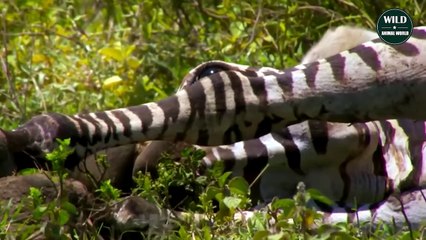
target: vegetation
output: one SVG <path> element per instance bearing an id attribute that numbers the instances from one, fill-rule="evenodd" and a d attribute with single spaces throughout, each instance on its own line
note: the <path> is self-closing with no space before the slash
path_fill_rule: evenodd
<path id="1" fill-rule="evenodd" d="M 174 92 L 184 75 L 196 65 L 207 60 L 216 59 L 245 64 L 280 68 L 291 67 L 298 63 L 305 51 L 330 27 L 345 24 L 354 24 L 374 29 L 376 20 L 385 9 L 396 7 L 403 9 L 411 15 L 415 26 L 425 24 L 425 7 L 423 2 L 412 1 L 310 0 L 305 1 L 283 0 L 236 1 L 222 0 L 172 0 L 114 1 L 84 0 L 69 1 L 8 0 L 0 2 L 0 67 L 2 71 L 0 78 L 0 128 L 12 129 L 37 114 L 48 112 L 74 113 L 108 109 L 138 104 L 162 98 Z M 336 226 L 323 226 L 316 232 L 308 231 L 306 223 L 315 220 L 315 214 L 305 207 L 304 203 L 310 194 L 302 191 L 294 200 L 277 200 L 271 206 L 267 214 L 260 216 L 250 223 L 229 221 L 236 212 L 250 204 L 247 184 L 241 178 L 229 179 L 229 173 L 221 174 L 215 167 L 204 178 L 194 174 L 194 165 L 200 160 L 200 153 L 187 150 L 183 155 L 190 162 L 179 167 L 169 167 L 173 162 L 164 161 L 160 168 L 160 177 L 155 182 L 148 176 L 140 176 L 136 181 L 139 185 L 133 192 L 167 207 L 168 190 L 171 184 L 185 187 L 189 183 L 197 199 L 183 203 L 188 210 L 204 212 L 218 223 L 213 226 L 207 221 L 201 226 L 195 226 L 189 222 L 181 224 L 177 231 L 170 232 L 168 238 L 197 239 L 252 239 L 291 239 L 309 238 L 328 239 L 389 238 L 405 239 L 420 237 L 421 232 L 399 232 L 396 236 L 393 229 L 385 227 L 367 235 L 357 226 L 345 224 Z M 34 212 L 32 220 L 26 223 L 27 231 L 14 231 L 9 228 L 11 222 L 19 222 L 8 210 L 9 204 L 0 206 L 0 238 L 13 236 L 24 239 L 40 229 L 53 229 L 51 238 L 95 238 L 101 227 L 88 228 L 82 233 L 76 233 L 78 228 L 70 223 L 70 216 L 75 215 L 77 210 L 70 202 L 58 196 L 58 202 L 44 203 L 37 189 L 32 189 L 28 197 L 32 201 Z M 51 156 L 54 171 L 52 181 L 62 182 L 66 175 L 61 166 L 68 151 L 63 141 L 63 148 Z M 121 193 L 105 182 L 98 191 L 99 198 L 107 202 L 117 200 Z M 285 209 L 287 214 L 278 214 L 277 209 Z M 272 218 L 276 224 L 272 227 L 267 224 Z M 213 199 L 219 203 L 216 207 L 211 204 Z M 287 224 L 290 218 L 294 224 Z"/>

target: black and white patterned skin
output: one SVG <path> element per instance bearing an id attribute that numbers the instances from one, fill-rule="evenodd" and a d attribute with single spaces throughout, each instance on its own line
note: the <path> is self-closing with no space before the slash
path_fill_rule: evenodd
<path id="1" fill-rule="evenodd" d="M 234 168 L 244 172 L 250 164 L 256 164 L 251 169 L 260 169 L 267 165 L 276 171 L 277 180 L 286 185 L 286 178 L 303 178 L 311 168 L 317 169 L 311 181 L 331 190 L 328 195 L 344 208 L 352 206 L 351 202 L 355 196 L 358 202 L 375 203 L 384 199 L 396 189 L 412 189 L 424 186 L 426 181 L 426 166 L 423 162 L 423 153 L 426 113 L 422 108 L 426 98 L 426 27 L 415 28 L 411 39 L 404 44 L 394 46 L 385 44 L 376 39 L 330 57 L 284 70 L 263 67 L 257 68 L 218 61 L 201 64 L 190 72 L 185 79 L 189 84 L 172 96 L 161 101 L 108 111 L 70 116 L 57 113 L 36 116 L 15 131 L 4 131 L 10 148 L 16 151 L 26 150 L 41 154 L 55 148 L 55 138 L 71 138 L 75 150 L 75 159 L 108 147 L 149 140 L 182 141 L 203 146 L 216 146 L 254 139 L 248 148 L 268 157 L 264 161 L 247 161 L 247 166 Z M 286 141 L 284 150 L 277 150 L 276 156 L 284 152 L 285 157 L 275 157 L 272 151 L 256 148 L 259 142 L 268 142 L 268 138 L 275 137 L 271 132 L 285 137 L 274 142 Z M 333 183 L 321 182 L 324 176 L 339 176 L 338 187 Z M 325 121 L 353 124 L 346 128 L 354 133 L 339 130 L 342 124 L 334 124 Z M 262 189 L 266 199 L 274 195 L 274 188 Z M 304 146 L 314 152 L 301 156 L 300 151 Z M 78 163 L 71 159 L 67 164 L 72 166 Z M 330 154 L 337 163 L 330 165 Z M 310 142 L 301 142 L 296 139 L 310 139 Z M 321 170 L 324 164 L 334 167 Z M 283 144 L 270 147 L 277 149 L 282 148 Z M 311 133 L 310 137 L 295 134 Z M 245 147 L 237 143 L 234 148 Z M 213 160 L 205 158 L 205 164 Z M 228 156 L 218 155 L 223 160 Z M 302 123 L 307 120 L 321 120 Z M 368 122 L 374 120 L 383 120 L 379 122 Z M 341 158 L 334 155 L 341 154 Z"/>

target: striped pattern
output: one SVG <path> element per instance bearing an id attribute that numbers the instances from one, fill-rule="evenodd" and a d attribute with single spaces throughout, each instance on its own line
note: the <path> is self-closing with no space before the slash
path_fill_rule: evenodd
<path id="1" fill-rule="evenodd" d="M 379 140 L 379 130 L 374 123 L 359 123 L 351 125 L 314 121 L 307 121 L 300 124 L 290 126 L 280 131 L 269 134 L 256 139 L 240 142 L 235 145 L 223 146 L 207 149 L 204 163 L 209 166 L 214 162 L 220 160 L 225 161 L 227 170 L 236 173 L 240 172 L 249 181 L 253 181 L 263 171 L 259 186 L 263 200 L 270 201 L 274 196 L 291 197 L 294 193 L 294 187 L 299 181 L 303 181 L 310 187 L 316 188 L 337 202 L 346 203 L 354 200 L 357 195 L 357 204 L 373 202 L 383 199 L 387 190 L 385 182 L 380 181 L 386 177 L 378 168 L 382 167 L 382 162 L 376 165 L 373 164 L 372 157 L 377 148 Z M 351 184 L 358 179 L 359 183 L 354 185 L 370 186 L 372 190 L 356 189 Z M 352 171 L 357 174 L 353 176 L 349 175 Z"/>
<path id="2" fill-rule="evenodd" d="M 283 178 L 284 173 L 292 181 L 299 179 L 323 186 L 322 190 L 341 189 L 341 191 L 326 193 L 344 208 L 354 206 L 354 197 L 357 204 L 376 202 L 387 196 L 396 188 L 408 188 L 425 185 L 426 168 L 423 164 L 424 123 L 415 120 L 426 120 L 426 111 L 418 111 L 426 99 L 426 65 L 426 28 L 418 28 L 413 31 L 413 37 L 403 45 L 391 46 L 375 40 L 330 57 L 282 71 L 270 68 L 257 68 L 218 61 L 208 62 L 197 67 L 188 74 L 180 91 L 164 100 L 127 108 L 70 116 L 59 114 L 49 114 L 35 117 L 23 126 L 12 132 L 4 131 L 9 143 L 16 143 L 15 149 L 25 148 L 44 152 L 52 150 L 55 145 L 53 138 L 71 138 L 78 157 L 109 147 L 135 142 L 153 140 L 183 141 L 204 146 L 214 146 L 237 143 L 235 145 L 212 148 L 204 160 L 207 165 L 218 159 L 226 160 L 230 168 L 251 180 L 266 166 L 270 180 L 263 176 L 260 189 L 265 200 L 276 194 L 268 192 L 270 188 L 261 186 L 273 182 L 286 193 L 289 179 Z M 297 125 L 293 125 L 310 119 L 349 123 L 382 120 L 378 122 L 358 123 L 346 127 L 346 137 L 338 128 L 343 125 L 317 121 L 310 121 Z M 323 176 L 340 176 L 340 180 L 328 179 Z M 393 118 L 409 118 L 414 120 L 389 120 Z M 345 144 L 344 139 L 358 137 Z M 333 158 L 339 162 L 326 161 Z M 256 161 L 249 160 L 256 155 Z M 67 162 L 72 166 L 77 162 Z M 232 159 L 242 160 L 233 163 Z M 254 173 L 246 170 L 256 169 Z"/>
<path id="3" fill-rule="evenodd" d="M 275 196 L 290 197 L 294 194 L 294 187 L 299 181 L 303 181 L 310 187 L 318 189 L 329 197 L 342 207 L 353 207 L 380 201 L 385 198 L 403 183 L 406 189 L 415 186 L 423 186 L 425 182 L 418 178 L 425 174 L 422 164 L 423 160 L 422 146 L 425 140 L 424 133 L 424 122 L 408 120 L 385 120 L 365 123 L 357 123 L 350 125 L 335 123 L 311 121 L 307 121 L 261 137 L 231 145 L 206 148 L 206 155 L 203 160 L 205 165 L 210 166 L 216 161 L 225 161 L 226 170 L 245 177 L 249 181 L 253 181 L 263 172 L 260 182 L 260 191 L 264 200 L 269 201 Z"/>
<path id="4" fill-rule="evenodd" d="M 302 180 L 309 186 L 318 189 L 334 200 L 343 208 L 323 206 L 323 210 L 338 213 L 325 216 L 329 219 L 352 220 L 356 214 L 345 214 L 349 208 L 360 207 L 359 210 L 372 208 L 373 212 L 362 211 L 362 215 L 371 219 L 376 210 L 377 204 L 369 205 L 366 203 L 376 203 L 387 197 L 413 169 L 410 157 L 414 155 L 408 151 L 407 139 L 417 139 L 415 143 L 411 140 L 410 145 L 422 146 L 423 140 L 422 135 L 412 136 L 416 133 L 422 132 L 423 123 L 419 122 L 403 120 L 403 127 L 412 126 L 418 126 L 417 131 L 410 131 L 410 136 L 398 125 L 398 121 L 391 120 L 364 124 L 358 123 L 352 125 L 311 121 L 291 126 L 286 129 L 255 139 L 233 145 L 205 148 L 207 155 L 203 160 L 205 165 L 209 166 L 216 161 L 224 161 L 228 171 L 243 176 L 250 181 L 257 179 L 261 184 L 254 184 L 258 187 L 257 192 L 261 192 L 261 196 L 256 196 L 268 201 L 277 195 L 283 197 L 293 197 L 295 186 Z M 340 51 L 377 37 L 375 33 L 362 29 L 344 26 L 327 32 L 323 38 L 303 59 L 304 63 L 332 55 L 334 51 Z M 414 169 L 420 168 L 421 158 L 415 157 Z M 388 136 L 388 131 L 394 135 L 396 131 L 400 136 Z M 301 162 L 304 162 L 304 171 L 301 170 Z M 386 133 L 380 138 L 379 132 Z M 334 172 L 338 168 L 338 173 Z"/>

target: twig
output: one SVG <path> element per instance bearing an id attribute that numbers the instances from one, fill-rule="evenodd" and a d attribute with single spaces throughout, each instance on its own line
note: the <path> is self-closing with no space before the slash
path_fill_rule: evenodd
<path id="1" fill-rule="evenodd" d="M 424 193 L 423 194 L 423 189 L 420 189 L 420 192 L 424 200 L 426 201 L 426 197 Z"/>
<path id="2" fill-rule="evenodd" d="M 0 60 L 2 68 L 2 71 L 9 86 L 9 89 L 12 100 L 12 102 L 15 106 L 20 111 L 21 115 L 21 120 L 22 122 L 25 118 L 25 113 L 20 104 L 16 93 L 15 84 L 12 76 L 8 66 L 7 56 L 8 56 L 7 40 L 6 31 L 6 19 L 3 15 L 4 13 L 1 14 L 2 24 L 2 38 L 3 50 L 3 54 L 0 54 Z"/>
<path id="3" fill-rule="evenodd" d="M 204 14 L 210 17 L 217 19 L 229 19 L 229 17 L 225 15 L 219 15 L 211 11 L 210 10 L 203 7 L 202 0 L 196 0 L 196 2 L 195 2 L 198 7 L 199 11 Z"/>
<path id="4" fill-rule="evenodd" d="M 411 224 L 406 213 L 404 208 L 404 204 L 402 200 L 401 201 L 401 196 L 399 193 L 399 195 L 395 197 L 397 198 L 401 206 L 401 211 L 407 224 L 410 234 L 410 238 L 413 240 L 414 240 L 413 231 Z M 423 196 L 423 193 L 422 194 Z"/>
<path id="5" fill-rule="evenodd" d="M 35 79 L 34 75 L 33 77 L 33 72 L 32 61 L 30 61 L 29 68 L 29 76 L 33 84 L 36 91 L 40 96 L 41 102 L 42 107 L 44 112 L 47 112 L 47 106 L 46 101 L 39 85 Z M 33 36 L 31 39 L 31 43 L 32 47 L 28 50 L 30 54 L 30 55 L 32 59 L 33 54 L 34 44 L 35 41 Z"/>
<path id="6" fill-rule="evenodd" d="M 261 171 L 251 183 L 250 182 L 249 188 L 252 188 L 255 183 L 260 179 L 263 174 L 269 167 L 269 162 Z"/>
<path id="7" fill-rule="evenodd" d="M 256 28 L 260 19 L 260 18 L 262 14 L 262 0 L 258 0 L 258 10 L 257 12 L 255 21 L 253 26 L 253 30 L 251 34 L 250 38 L 247 45 L 248 45 L 254 40 L 256 32 Z"/>

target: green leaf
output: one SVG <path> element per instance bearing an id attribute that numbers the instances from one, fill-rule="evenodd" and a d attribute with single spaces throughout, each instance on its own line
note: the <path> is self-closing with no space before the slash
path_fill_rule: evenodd
<path id="1" fill-rule="evenodd" d="M 285 234 L 284 232 L 280 232 L 272 235 L 270 235 L 266 238 L 269 240 L 280 240 L 284 238 Z"/>
<path id="2" fill-rule="evenodd" d="M 273 210 L 281 209 L 285 211 L 287 211 L 295 207 L 295 201 L 292 199 L 274 199 L 272 203 L 271 204 Z"/>
<path id="3" fill-rule="evenodd" d="M 213 200 L 217 194 L 221 192 L 221 189 L 218 188 L 213 186 L 208 186 L 210 187 L 207 187 L 206 191 L 206 195 L 208 200 Z"/>
<path id="4" fill-rule="evenodd" d="M 224 196 L 223 192 L 218 192 L 215 196 L 215 198 L 213 198 L 220 202 L 221 201 L 224 199 L 225 195 Z"/>
<path id="5" fill-rule="evenodd" d="M 233 172 L 226 172 L 224 173 L 219 177 L 217 181 L 218 181 L 218 185 L 221 187 L 223 187 L 224 186 L 226 181 L 228 178 L 232 173 Z"/>
<path id="6" fill-rule="evenodd" d="M 128 58 L 127 62 L 130 67 L 131 68 L 135 70 L 138 68 L 141 63 L 138 59 L 132 56 Z"/>
<path id="7" fill-rule="evenodd" d="M 231 192 L 231 193 L 239 195 L 243 195 L 245 196 L 248 194 L 249 190 L 249 185 L 246 180 L 242 177 L 239 176 L 232 179 L 230 181 L 228 185 Z"/>
<path id="8" fill-rule="evenodd" d="M 254 240 L 262 240 L 267 239 L 268 235 L 269 237 L 269 232 L 265 230 L 261 230 L 263 231 L 259 231 L 254 234 L 253 239 Z"/>
<path id="9" fill-rule="evenodd" d="M 38 173 L 39 170 L 35 168 L 26 168 L 24 169 L 23 169 L 19 171 L 19 175 L 31 175 L 37 173 Z"/>
<path id="10" fill-rule="evenodd" d="M 230 196 L 223 198 L 223 202 L 227 208 L 228 207 L 230 209 L 236 209 L 242 201 L 242 199 L 240 198 Z"/>
<path id="11" fill-rule="evenodd" d="M 40 219 L 44 214 L 48 208 L 47 206 L 39 206 L 35 208 L 33 212 L 33 217 L 36 219 Z"/>
<path id="12" fill-rule="evenodd" d="M 106 200 L 117 200 L 121 193 L 121 190 L 116 188 L 113 185 L 112 187 L 111 180 L 109 179 L 102 182 L 100 188 L 96 190 L 96 192 L 100 192 L 101 197 L 105 199 Z"/>
<path id="13" fill-rule="evenodd" d="M 113 59 L 120 62 L 123 61 L 123 56 L 121 50 L 115 48 L 107 47 L 99 50 L 99 53 L 104 56 L 108 58 Z"/>
<path id="14" fill-rule="evenodd" d="M 345 232 L 336 232 L 332 234 L 332 239 L 341 239 L 354 240 L 358 239 L 358 238 L 351 236 L 349 233 Z"/>
<path id="15" fill-rule="evenodd" d="M 189 234 L 182 225 L 179 230 L 178 231 L 178 232 L 180 239 L 190 239 L 190 235 Z"/>
<path id="16" fill-rule="evenodd" d="M 207 182 L 207 176 L 199 176 L 197 177 L 196 177 L 195 181 L 199 184 L 206 184 Z"/>
<path id="17" fill-rule="evenodd" d="M 74 204 L 71 203 L 67 201 L 63 203 L 61 204 L 63 205 L 61 205 L 63 209 L 67 211 L 69 213 L 74 215 L 78 213 L 78 211 L 76 207 L 75 208 Z"/>
<path id="18" fill-rule="evenodd" d="M 121 83 L 122 82 L 122 78 L 120 76 L 114 75 L 116 76 L 112 76 L 104 80 L 103 84 L 103 88 L 106 89 L 111 88 Z"/>
<path id="19" fill-rule="evenodd" d="M 308 189 L 307 191 L 312 199 L 319 201 L 330 206 L 334 204 L 334 202 L 327 197 L 322 194 L 321 192 L 316 189 L 311 188 L 313 189 Z"/>
<path id="20" fill-rule="evenodd" d="M 60 209 L 58 215 L 58 221 L 59 225 L 64 225 L 69 221 L 70 217 L 69 213 L 66 210 Z"/>
<path id="21" fill-rule="evenodd" d="M 211 240 L 212 238 L 212 233 L 209 227 L 205 226 L 202 228 L 203 234 L 203 239 L 206 240 Z"/>
<path id="22" fill-rule="evenodd" d="M 35 187 L 30 187 L 29 192 L 29 196 L 33 201 L 33 205 L 35 206 L 39 206 L 42 202 L 42 194 L 41 190 Z"/>

